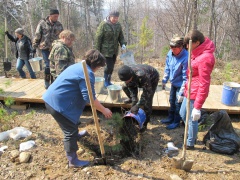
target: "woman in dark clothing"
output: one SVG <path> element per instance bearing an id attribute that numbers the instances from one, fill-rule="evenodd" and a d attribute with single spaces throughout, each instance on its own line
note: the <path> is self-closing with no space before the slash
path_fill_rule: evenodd
<path id="1" fill-rule="evenodd" d="M 32 69 L 32 68 L 29 62 L 30 56 L 31 51 L 32 53 L 32 46 L 31 41 L 27 36 L 23 34 L 24 32 L 25 31 L 21 28 L 19 28 L 15 30 L 15 38 L 6 31 L 5 33 L 12 42 L 15 42 L 16 48 L 16 54 L 17 62 L 16 67 L 21 77 L 22 78 L 26 78 L 26 75 L 24 71 L 23 70 L 23 66 L 26 65 L 32 79 L 36 79 L 36 76 Z"/>

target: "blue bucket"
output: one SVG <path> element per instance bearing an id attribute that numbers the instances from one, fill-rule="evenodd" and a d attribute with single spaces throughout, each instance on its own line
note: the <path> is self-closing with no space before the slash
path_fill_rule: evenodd
<path id="1" fill-rule="evenodd" d="M 226 105 L 229 106 L 236 106 L 238 103 L 238 95 L 240 91 L 240 84 L 232 82 L 224 82 L 223 85 L 222 99 L 221 102 Z"/>
<path id="2" fill-rule="evenodd" d="M 139 125 L 139 127 L 141 130 L 146 119 L 146 115 L 143 109 L 139 108 L 138 114 L 137 115 L 133 113 L 132 113 L 129 111 L 125 114 L 124 119 L 126 117 L 130 117 L 135 119 L 138 123 Z"/>

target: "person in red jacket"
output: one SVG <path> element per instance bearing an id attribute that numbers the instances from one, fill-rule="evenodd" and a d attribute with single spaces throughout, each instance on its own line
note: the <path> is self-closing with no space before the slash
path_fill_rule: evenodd
<path id="1" fill-rule="evenodd" d="M 214 55 L 215 47 L 213 42 L 209 38 L 205 37 L 200 31 L 196 30 L 192 30 L 184 37 L 184 42 L 188 49 L 189 40 L 192 39 L 192 51 L 191 56 L 192 76 L 191 86 L 190 99 L 190 113 L 188 130 L 187 147 L 188 150 L 194 149 L 194 144 L 197 138 L 198 128 L 198 121 L 201 117 L 201 113 L 200 109 L 201 109 L 209 93 L 210 84 L 211 78 L 211 74 L 215 63 L 215 59 Z M 186 121 L 186 110 L 187 100 L 188 88 L 189 72 L 189 68 L 187 71 L 187 82 L 185 83 L 184 98 L 180 110 L 180 114 L 183 120 Z"/>

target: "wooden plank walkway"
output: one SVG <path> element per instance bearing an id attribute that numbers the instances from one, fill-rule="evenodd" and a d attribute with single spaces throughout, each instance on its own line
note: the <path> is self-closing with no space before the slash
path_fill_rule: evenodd
<path id="1" fill-rule="evenodd" d="M 0 87 L 4 92 L 0 94 L 0 100 L 3 100 L 8 97 L 12 97 L 16 102 L 35 103 L 44 103 L 42 96 L 45 91 L 43 79 L 18 79 L 4 78 L 0 78 Z M 227 106 L 221 103 L 222 91 L 222 85 L 210 85 L 210 92 L 208 97 L 203 107 L 205 109 L 208 111 L 212 111 L 225 110 L 231 114 L 240 114 L 240 94 L 238 100 L 238 106 Z M 167 84 L 166 90 L 162 90 L 160 86 L 158 87 L 156 92 L 154 96 L 153 105 L 154 110 L 169 110 L 169 98 L 170 84 Z M 97 95 L 98 100 L 106 107 L 115 107 L 130 108 L 130 104 L 123 104 L 122 102 L 118 103 L 113 103 L 110 96 L 108 94 L 107 89 L 104 89 L 103 93 Z M 124 92 L 121 92 L 121 100 L 127 99 Z M 139 90 L 139 97 L 141 93 L 141 90 Z M 116 84 L 121 84 L 120 82 L 116 82 Z"/>

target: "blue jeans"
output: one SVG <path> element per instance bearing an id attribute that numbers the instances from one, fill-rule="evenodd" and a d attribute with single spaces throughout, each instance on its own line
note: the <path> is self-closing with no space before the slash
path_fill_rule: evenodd
<path id="1" fill-rule="evenodd" d="M 197 139 L 198 129 L 198 121 L 192 121 L 191 113 L 194 107 L 193 108 L 194 103 L 194 100 L 190 100 L 190 111 L 188 125 L 188 131 L 187 146 L 194 146 L 195 140 Z M 184 97 L 181 107 L 180 111 L 180 115 L 184 121 L 185 122 L 186 122 L 187 106 L 187 99 L 188 98 Z"/>
<path id="2" fill-rule="evenodd" d="M 36 76 L 32 69 L 32 68 L 28 60 L 23 60 L 19 58 L 18 57 L 16 67 L 21 77 L 22 78 L 26 78 L 26 75 L 24 71 L 23 72 L 23 67 L 25 64 L 29 72 L 32 79 L 36 79 Z"/>
<path id="3" fill-rule="evenodd" d="M 42 54 L 45 65 L 45 69 L 47 67 L 48 69 L 50 65 L 49 54 L 50 56 L 50 51 L 48 50 L 42 50 Z"/>
<path id="4" fill-rule="evenodd" d="M 174 123 L 180 123 L 181 118 L 179 114 L 180 109 L 181 107 L 181 103 L 178 103 L 178 101 L 177 96 L 180 89 L 180 87 L 176 87 L 172 85 L 171 86 L 170 95 L 169 95 L 170 111 L 169 109 L 170 113 L 174 114 Z"/>

